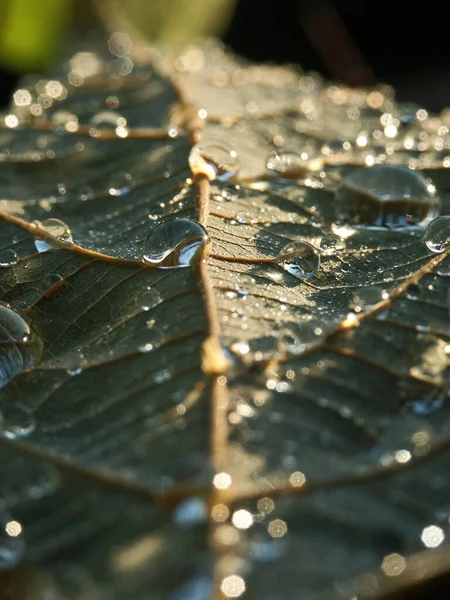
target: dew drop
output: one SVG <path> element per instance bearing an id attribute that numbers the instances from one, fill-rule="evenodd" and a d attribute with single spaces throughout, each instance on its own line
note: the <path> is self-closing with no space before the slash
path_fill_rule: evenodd
<path id="1" fill-rule="evenodd" d="M 388 293 L 382 288 L 375 286 L 368 286 L 360 290 L 353 294 L 349 306 L 355 313 L 361 313 L 369 311 L 382 301 L 388 299 Z"/>
<path id="2" fill-rule="evenodd" d="M 109 110 L 101 111 L 96 114 L 90 119 L 89 124 L 92 127 L 98 129 L 115 129 L 118 127 L 125 127 L 127 123 L 125 118 L 119 113 Z"/>
<path id="3" fill-rule="evenodd" d="M 172 219 L 158 225 L 150 232 L 145 241 L 144 246 L 143 261 L 152 264 L 161 268 L 169 268 L 188 267 L 200 252 L 208 240 L 208 235 L 204 227 L 198 223 L 187 219 Z"/>
<path id="4" fill-rule="evenodd" d="M 155 288 L 149 288 L 145 291 L 144 291 L 140 298 L 140 306 L 143 311 L 147 311 L 161 303 L 161 297 L 159 293 Z"/>
<path id="5" fill-rule="evenodd" d="M 346 245 L 345 240 L 337 235 L 331 234 L 326 234 L 322 239 L 320 245 L 320 249 L 322 253 L 328 255 L 332 255 L 340 253 L 345 251 Z"/>
<path id="6" fill-rule="evenodd" d="M 191 170 L 194 175 L 204 175 L 211 181 L 217 180 L 220 181 L 226 181 L 230 179 L 238 173 L 240 165 L 239 158 L 236 151 L 231 146 L 224 142 L 217 140 L 210 140 L 196 144 L 192 149 L 189 156 L 189 163 Z"/>
<path id="7" fill-rule="evenodd" d="M 450 216 L 441 216 L 430 223 L 425 231 L 423 239 L 429 250 L 435 253 L 443 253 L 450 243 Z"/>
<path id="8" fill-rule="evenodd" d="M 419 396 L 411 400 L 407 400 L 406 404 L 413 413 L 418 416 L 426 416 L 435 413 L 443 406 L 447 396 L 442 390 L 434 390 L 432 389 L 427 392 L 425 391 Z"/>
<path id="9" fill-rule="evenodd" d="M 250 216 L 248 212 L 246 211 L 239 211 L 236 215 L 236 222 L 240 224 L 247 224 L 250 218 Z"/>
<path id="10" fill-rule="evenodd" d="M 109 182 L 108 187 L 108 191 L 111 196 L 122 196 L 126 194 L 131 190 L 132 184 L 132 177 L 131 173 L 125 172 L 118 172 L 112 176 Z"/>
<path id="11" fill-rule="evenodd" d="M 416 300 L 419 298 L 420 294 L 420 286 L 416 284 L 411 284 L 407 287 L 406 291 L 406 295 L 408 299 L 412 300 Z"/>
<path id="12" fill-rule="evenodd" d="M 5 249 L 0 252 L 0 267 L 9 267 L 14 265 L 17 264 L 18 260 L 18 256 L 16 252 L 14 250 L 10 249 Z"/>
<path id="13" fill-rule="evenodd" d="M 316 323 L 307 323 L 295 323 L 285 327 L 279 332 L 279 349 L 293 355 L 300 355 L 310 348 L 319 344 L 325 339 L 325 331 Z"/>
<path id="14" fill-rule="evenodd" d="M 7 514 L 5 510 L 0 510 L 0 572 L 10 570 L 20 562 L 24 555 L 26 548 L 22 533 L 22 526 L 20 522 L 15 520 Z"/>
<path id="15" fill-rule="evenodd" d="M 49 289 L 59 285 L 60 284 L 64 281 L 62 276 L 56 273 L 49 273 L 43 278 L 42 283 L 42 288 L 44 291 L 48 291 Z"/>
<path id="16" fill-rule="evenodd" d="M 24 437 L 32 433 L 36 426 L 35 416 L 29 407 L 19 402 L 3 407 L 0 414 L 0 432 L 5 438 L 14 439 Z"/>
<path id="17" fill-rule="evenodd" d="M 70 229 L 63 221 L 54 218 L 51 218 L 39 223 L 39 229 L 36 229 L 35 234 L 35 245 L 38 252 L 44 252 L 53 248 L 53 246 L 50 241 L 38 238 L 42 230 L 43 231 L 57 240 L 66 243 L 73 243 L 73 237 Z"/>
<path id="18" fill-rule="evenodd" d="M 323 160 L 321 157 L 317 158 L 309 158 L 308 154 L 299 152 L 295 150 L 285 150 L 275 151 L 268 156 L 266 163 L 266 168 L 271 173 L 286 178 L 299 178 L 311 171 L 315 171 L 320 170 L 323 166 Z"/>
<path id="19" fill-rule="evenodd" d="M 234 186 L 230 185 L 225 187 L 224 187 L 221 192 L 221 196 L 225 201 L 229 201 L 236 200 L 239 196 L 239 192 L 240 188 L 239 184 Z"/>
<path id="20" fill-rule="evenodd" d="M 356 226 L 362 226 L 383 227 L 392 229 L 416 226 L 425 226 L 439 215 L 440 203 L 439 198 L 435 197 L 435 188 L 424 176 L 403 166 L 389 165 L 375 165 L 375 166 L 354 171 L 345 177 L 336 195 L 336 215 L 339 221 Z"/>
<path id="21" fill-rule="evenodd" d="M 14 310 L 4 305 L 0 305 L 0 389 L 4 386 L 18 374 L 25 370 L 30 368 L 37 363 L 42 353 L 42 341 L 31 329 L 28 323 Z"/>
<path id="22" fill-rule="evenodd" d="M 283 269 L 299 279 L 306 280 L 312 277 L 320 265 L 320 257 L 318 251 L 310 244 L 306 242 L 293 242 L 285 246 L 275 258 L 275 262 L 281 265 Z"/>

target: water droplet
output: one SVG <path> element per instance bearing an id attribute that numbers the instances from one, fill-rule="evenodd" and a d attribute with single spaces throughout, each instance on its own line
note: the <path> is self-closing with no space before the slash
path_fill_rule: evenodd
<path id="1" fill-rule="evenodd" d="M 234 186 L 230 185 L 225 187 L 221 190 L 221 196 L 224 200 L 229 201 L 236 200 L 239 196 L 239 192 L 240 188 L 239 184 Z"/>
<path id="2" fill-rule="evenodd" d="M 285 246 L 275 258 L 275 262 L 281 265 L 285 270 L 299 279 L 307 280 L 311 278 L 320 265 L 320 257 L 318 251 L 310 244 L 306 242 L 294 242 Z"/>
<path id="3" fill-rule="evenodd" d="M 62 276 L 56 273 L 49 273 L 43 278 L 42 283 L 42 288 L 44 291 L 48 291 L 49 289 L 59 285 L 60 284 L 64 281 Z"/>
<path id="4" fill-rule="evenodd" d="M 346 245 L 345 240 L 337 235 L 331 234 L 326 234 L 322 239 L 320 244 L 320 248 L 321 252 L 327 255 L 333 255 L 345 251 Z"/>
<path id="5" fill-rule="evenodd" d="M 321 343 L 325 337 L 325 331 L 316 323 L 305 322 L 307 323 L 294 323 L 282 329 L 279 334 L 279 349 L 293 355 L 300 355 L 312 347 Z"/>
<path id="6" fill-rule="evenodd" d="M 145 291 L 144 291 L 140 298 L 140 306 L 143 311 L 147 311 L 161 303 L 161 297 L 159 293 L 155 288 L 149 288 Z"/>
<path id="7" fill-rule="evenodd" d="M 250 216 L 248 212 L 246 211 L 239 211 L 236 215 L 236 222 L 240 224 L 247 224 L 250 218 Z"/>
<path id="8" fill-rule="evenodd" d="M 238 174 L 240 162 L 236 152 L 231 146 L 224 142 L 217 140 L 210 140 L 196 144 L 192 149 L 189 156 L 189 163 L 191 170 L 194 175 L 204 175 L 211 181 L 215 180 L 226 181 Z"/>
<path id="9" fill-rule="evenodd" d="M 189 528 L 205 522 L 207 515 L 207 507 L 204 500 L 200 498 L 193 497 L 185 500 L 178 505 L 173 514 L 173 520 L 180 528 Z"/>
<path id="10" fill-rule="evenodd" d="M 42 351 L 42 342 L 40 338 L 34 334 L 27 322 L 14 310 L 4 305 L 0 305 L 0 389 L 17 375 L 26 369 L 31 368 L 40 358 Z"/>
<path id="11" fill-rule="evenodd" d="M 5 249 L 0 252 L 0 267 L 9 267 L 14 265 L 17 264 L 18 260 L 18 256 L 16 252 L 14 250 L 10 249 Z"/>
<path id="12" fill-rule="evenodd" d="M 425 231 L 423 239 L 429 250 L 435 253 L 443 253 L 450 243 L 450 216 L 441 216 L 430 223 Z"/>
<path id="13" fill-rule="evenodd" d="M 32 433 L 36 426 L 36 421 L 33 413 L 29 407 L 19 402 L 3 407 L 0 414 L 0 433 L 4 436 L 10 439 L 14 439 L 20 437 L 24 437 Z"/>
<path id="14" fill-rule="evenodd" d="M 420 286 L 416 284 L 411 284 L 407 287 L 406 291 L 406 295 L 408 299 L 412 300 L 416 300 L 419 298 L 420 294 Z"/>
<path id="15" fill-rule="evenodd" d="M 52 242 L 39 238 L 41 232 L 43 231 L 57 240 L 61 242 L 72 243 L 73 239 L 70 228 L 62 221 L 54 218 L 51 218 L 39 223 L 39 228 L 35 232 L 35 245 L 38 252 L 44 252 L 55 247 L 50 243 Z"/>
<path id="16" fill-rule="evenodd" d="M 437 268 L 437 273 L 438 275 L 447 277 L 450 276 L 450 264 L 439 264 Z"/>
<path id="17" fill-rule="evenodd" d="M 440 207 L 440 201 L 435 195 L 435 188 L 424 176 L 405 167 L 392 165 L 375 165 L 375 166 L 354 171 L 345 177 L 336 195 L 336 215 L 339 220 L 352 225 L 383 227 L 394 229 L 411 226 L 425 226 L 438 216 Z"/>
<path id="18" fill-rule="evenodd" d="M 3 509 L 0 513 L 0 572 L 10 570 L 18 564 L 24 555 L 26 547 L 22 532 L 22 526 L 20 522 L 12 519 L 8 513 Z"/>
<path id="19" fill-rule="evenodd" d="M 200 252 L 208 240 L 208 236 L 206 231 L 202 225 L 193 221 L 186 219 L 173 219 L 159 224 L 153 229 L 145 240 L 143 260 L 160 268 L 167 268 L 188 267 Z"/>
<path id="20" fill-rule="evenodd" d="M 97 129 L 115 129 L 118 127 L 125 127 L 127 123 L 126 119 L 119 113 L 109 110 L 104 110 L 106 111 L 101 111 L 92 117 L 89 122 L 89 125 Z"/>
<path id="21" fill-rule="evenodd" d="M 266 166 L 267 170 L 273 174 L 286 178 L 297 178 L 301 177 L 310 171 L 320 170 L 323 166 L 323 161 L 322 157 L 310 158 L 307 153 L 302 153 L 297 150 L 286 150 L 273 151 L 267 159 Z"/>
<path id="22" fill-rule="evenodd" d="M 108 186 L 108 191 L 111 196 L 121 196 L 127 193 L 131 190 L 132 184 L 132 177 L 131 173 L 125 172 L 118 172 L 113 175 L 110 179 Z"/>
<path id="23" fill-rule="evenodd" d="M 387 291 L 377 286 L 369 286 L 364 288 L 363 288 L 353 294 L 349 306 L 355 313 L 367 312 L 375 307 L 376 305 L 389 297 Z"/>

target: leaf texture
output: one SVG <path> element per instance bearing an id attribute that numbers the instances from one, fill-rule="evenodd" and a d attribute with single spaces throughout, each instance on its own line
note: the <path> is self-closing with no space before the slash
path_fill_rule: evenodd
<path id="1" fill-rule="evenodd" d="M 435 183 L 444 215 L 449 208 L 447 119 L 397 105 L 389 88 L 350 91 L 295 70 L 248 65 L 228 55 L 218 43 L 212 42 L 174 57 L 149 48 L 145 65 L 111 57 L 100 49 L 87 57 L 97 70 L 78 79 L 79 53 L 51 81 L 35 80 L 18 94 L 0 132 L 1 249 L 15 251 L 18 261 L 0 269 L 1 300 L 28 320 L 44 347 L 39 361 L 4 385 L 0 393 L 3 433 L 0 437 L 1 518 L 6 532 L 0 539 L 0 577 L 6 598 L 45 598 L 50 589 L 60 599 L 197 599 L 237 597 L 289 600 L 409 597 L 448 575 L 450 560 L 448 545 L 450 438 L 447 401 L 449 340 L 448 250 L 434 255 L 423 242 L 421 229 L 345 228 L 346 248 L 334 253 L 321 252 L 321 264 L 310 279 L 301 282 L 272 259 L 289 243 L 307 241 L 319 249 L 322 238 L 336 230 L 336 193 L 346 173 L 375 164 L 392 163 L 423 170 Z M 170 217 L 197 220 L 207 228 L 211 242 L 192 268 L 159 269 L 141 261 L 146 237 L 154 226 Z M 242 158 L 240 176 L 226 183 L 191 174 L 188 156 L 194 143 L 213 138 L 230 143 Z M 303 167 L 293 178 L 267 174 L 264 160 L 273 149 L 295 147 L 305 154 Z M 59 218 L 70 226 L 74 242 L 53 240 L 38 224 L 49 218 Z M 375 287 L 384 292 L 373 306 L 359 312 L 352 309 L 352 296 Z M 34 423 L 26 435 L 10 434 L 7 417 L 18 408 Z M 104 110 L 123 119 L 117 126 L 98 125 L 95 115 Z M 36 237 L 52 245 L 47 252 L 36 251 Z M 17 346 L 5 344 L 5 356 L 16 356 Z"/>

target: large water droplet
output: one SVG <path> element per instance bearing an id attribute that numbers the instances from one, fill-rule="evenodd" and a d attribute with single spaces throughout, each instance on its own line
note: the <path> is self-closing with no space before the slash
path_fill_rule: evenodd
<path id="1" fill-rule="evenodd" d="M 0 572 L 10 570 L 18 564 L 24 555 L 26 547 L 22 532 L 22 526 L 20 522 L 15 520 L 3 509 L 0 512 Z"/>
<path id="2" fill-rule="evenodd" d="M 217 140 L 210 140 L 196 144 L 192 149 L 189 156 L 189 163 L 191 170 L 194 175 L 204 175 L 211 181 L 215 180 L 226 181 L 230 179 L 238 173 L 240 165 L 240 161 L 236 152 L 231 146 L 224 142 Z"/>
<path id="3" fill-rule="evenodd" d="M 435 195 L 435 188 L 424 176 L 405 167 L 392 165 L 377 165 L 370 168 L 361 169 L 354 171 L 345 177 L 341 186 L 336 195 L 336 215 L 339 220 L 354 225 L 393 228 L 399 228 L 411 226 L 425 226 L 439 215 L 440 201 Z"/>
<path id="4" fill-rule="evenodd" d="M 306 242 L 292 242 L 284 247 L 274 260 L 285 270 L 299 279 L 307 280 L 311 278 L 320 265 L 320 257 L 318 251 L 310 244 Z"/>
<path id="5" fill-rule="evenodd" d="M 0 252 L 0 267 L 9 267 L 14 265 L 17 264 L 18 260 L 18 256 L 16 252 L 14 250 L 10 249 L 5 249 Z"/>
<path id="6" fill-rule="evenodd" d="M 43 231 L 57 240 L 66 243 L 73 243 L 73 237 L 70 228 L 62 220 L 51 218 L 40 223 L 39 228 L 35 232 L 35 245 L 38 252 L 44 252 L 54 247 L 50 240 L 39 239 L 42 230 Z"/>
<path id="7" fill-rule="evenodd" d="M 0 433 L 7 438 L 14 439 L 20 437 L 24 437 L 30 434 L 35 429 L 36 423 L 35 416 L 29 407 L 21 403 L 13 403 L 2 408 L 0 414 Z"/>
<path id="8" fill-rule="evenodd" d="M 343 238 L 333 234 L 326 234 L 322 239 L 320 245 L 320 249 L 322 253 L 328 255 L 332 255 L 340 253 L 345 251 L 346 245 L 345 241 Z"/>
<path id="9" fill-rule="evenodd" d="M 320 170 L 323 166 L 323 157 L 310 158 L 307 153 L 302 153 L 298 151 L 285 149 L 274 151 L 267 159 L 266 166 L 267 170 L 273 174 L 286 178 L 297 178 L 301 177 L 310 171 Z"/>
<path id="10" fill-rule="evenodd" d="M 443 216 L 436 219 L 429 224 L 425 231 L 423 239 L 429 250 L 435 253 L 443 253 L 450 243 L 450 216 Z"/>
<path id="11" fill-rule="evenodd" d="M 27 322 L 14 310 L 4 305 L 0 305 L 0 388 L 5 385 L 18 374 L 23 371 L 32 367 L 40 358 L 42 351 L 42 341 L 31 329 Z"/>
<path id="12" fill-rule="evenodd" d="M 160 268 L 167 268 L 188 267 L 204 246 L 208 240 L 208 236 L 204 227 L 198 223 L 187 219 L 173 219 L 162 223 L 154 228 L 149 234 L 144 245 L 144 249 L 143 260 Z"/>
<path id="13" fill-rule="evenodd" d="M 376 305 L 389 297 L 387 291 L 377 286 L 369 286 L 364 288 L 363 288 L 353 294 L 349 306 L 355 313 L 367 312 L 375 307 Z"/>

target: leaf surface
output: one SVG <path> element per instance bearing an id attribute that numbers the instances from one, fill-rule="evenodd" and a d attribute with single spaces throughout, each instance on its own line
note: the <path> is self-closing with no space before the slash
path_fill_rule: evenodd
<path id="1" fill-rule="evenodd" d="M 38 81 L 28 89 L 30 101 L 5 115 L 0 157 L 1 207 L 0 248 L 15 251 L 19 261 L 0 270 L 1 300 L 28 320 L 43 346 L 41 360 L 5 384 L 0 393 L 3 433 L 0 439 L 1 514 L 6 533 L 0 540 L 14 570 L 1 576 L 10 596 L 28 599 L 23 572 L 41 596 L 51 586 L 64 598 L 197 598 L 244 597 L 261 599 L 390 598 L 448 574 L 448 372 L 449 339 L 448 250 L 434 255 L 423 242 L 421 229 L 339 228 L 336 224 L 336 191 L 347 173 L 371 164 L 389 162 L 424 170 L 436 184 L 443 215 L 449 211 L 445 118 L 432 117 L 397 105 L 389 88 L 356 92 L 324 84 L 316 77 L 291 70 L 247 65 L 225 54 L 222 47 L 209 43 L 194 55 L 203 61 L 201 70 L 189 54 L 176 57 L 149 52 L 153 63 L 121 75 L 110 56 L 91 57 L 100 72 L 73 86 L 74 75 L 60 75 L 62 90 L 43 112 L 33 108 L 55 88 Z M 197 220 L 207 228 L 211 242 L 191 269 L 159 269 L 141 261 L 145 239 L 156 224 L 173 217 Z M 226 184 L 190 174 L 188 158 L 194 142 L 214 138 L 231 143 L 243 161 L 239 176 Z M 306 241 L 317 247 L 332 230 L 345 236 L 345 249 L 330 254 L 322 251 L 320 266 L 306 282 L 296 278 L 273 260 L 288 243 Z M 305 153 L 303 169 L 292 178 L 266 174 L 265 160 L 271 150 L 294 147 Z M 71 229 L 74 242 L 53 240 L 38 223 L 50 218 L 62 219 Z M 352 297 L 374 287 L 382 294 L 368 310 L 353 310 Z M 27 435 L 12 435 L 9 420 L 19 410 L 33 421 Z M 112 127 L 91 121 L 105 107 L 124 120 Z M 16 360 L 18 345 L 5 343 L 1 361 Z M 36 237 L 54 246 L 44 253 L 36 251 Z M 396 135 L 386 135 L 386 119 L 396 120 Z M 23 532 L 8 533 L 19 522 Z"/>

